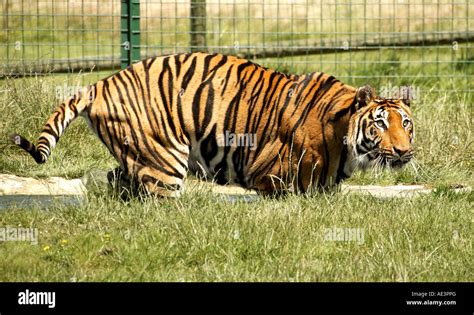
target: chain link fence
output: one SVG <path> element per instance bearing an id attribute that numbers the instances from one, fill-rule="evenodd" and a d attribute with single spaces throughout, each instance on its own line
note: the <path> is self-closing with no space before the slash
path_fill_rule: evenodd
<path id="1" fill-rule="evenodd" d="M 330 73 L 348 84 L 359 85 L 369 83 L 380 88 L 406 84 L 414 85 L 429 91 L 473 93 L 474 57 L 474 5 L 468 0 L 290 0 L 169 0 L 75 1 L 2 0 L 0 22 L 4 26 L 0 36 L 0 77 L 35 75 L 47 75 L 58 73 L 81 75 L 93 81 L 118 70 L 129 62 L 148 57 L 180 52 L 199 51 L 218 52 L 240 56 L 283 72 L 302 73 L 321 71 Z"/>

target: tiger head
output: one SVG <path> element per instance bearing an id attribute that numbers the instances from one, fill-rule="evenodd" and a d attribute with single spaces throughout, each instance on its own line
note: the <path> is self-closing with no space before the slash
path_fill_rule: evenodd
<path id="1" fill-rule="evenodd" d="M 410 107 L 410 98 L 390 99 L 378 98 L 375 94 L 375 92 L 370 86 L 366 85 L 358 89 L 356 94 L 357 110 L 350 121 L 348 137 L 348 141 L 349 151 L 352 155 L 355 166 L 364 169 L 375 166 L 395 168 L 401 168 L 413 158 L 414 124 Z"/>

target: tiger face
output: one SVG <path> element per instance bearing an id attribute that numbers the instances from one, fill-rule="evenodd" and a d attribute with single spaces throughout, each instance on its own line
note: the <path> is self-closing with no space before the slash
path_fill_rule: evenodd
<path id="1" fill-rule="evenodd" d="M 409 105 L 409 99 L 387 99 L 377 98 L 371 88 L 366 86 L 358 90 L 357 101 L 358 99 L 358 111 L 353 120 L 350 129 L 350 145 L 358 167 L 365 169 L 376 166 L 394 168 L 401 168 L 413 158 L 414 125 Z"/>

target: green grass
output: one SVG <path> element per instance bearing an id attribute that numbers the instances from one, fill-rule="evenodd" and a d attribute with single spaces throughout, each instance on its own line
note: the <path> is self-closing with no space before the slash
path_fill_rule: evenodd
<path id="1" fill-rule="evenodd" d="M 261 199 L 252 203 L 224 201 L 198 185 L 178 199 L 121 202 L 115 198 L 103 187 L 92 187 L 84 204 L 73 206 L 57 204 L 47 209 L 36 207 L 0 210 L 0 227 L 33 227 L 39 230 L 39 245 L 22 242 L 0 242 L 0 281 L 265 281 L 474 281 L 472 237 L 474 193 L 455 194 L 447 188 L 460 184 L 474 186 L 472 118 L 473 95 L 462 93 L 438 93 L 437 89 L 466 89 L 468 84 L 452 78 L 440 77 L 433 90 L 433 82 L 420 78 L 415 83 L 424 91 L 413 104 L 416 135 L 416 161 L 401 172 L 377 171 L 355 174 L 348 182 L 354 184 L 423 184 L 436 188 L 432 194 L 410 199 L 381 199 L 365 196 L 348 196 L 336 193 L 286 197 L 279 199 Z M 7 134 L 17 132 L 30 139 L 36 139 L 42 126 L 56 105 L 54 88 L 83 79 L 63 76 L 0 81 L 0 173 L 39 177 L 60 176 L 71 178 L 81 177 L 95 169 L 110 169 L 117 164 L 80 119 L 70 126 L 46 164 L 38 165 L 26 154 L 7 143 Z M 359 228 L 364 232 L 364 243 L 324 240 L 325 228 Z M 410 69 L 401 57 L 398 71 L 417 76 L 421 69 Z M 372 83 L 376 88 L 385 83 L 401 84 L 395 79 L 385 79 L 381 77 Z M 368 74 L 384 70 L 368 64 Z M 345 76 L 348 69 L 340 68 L 332 74 Z M 362 54 L 352 58 L 365 58 Z"/>
<path id="2" fill-rule="evenodd" d="M 472 214 L 467 205 L 473 201 L 473 195 L 435 194 L 407 200 L 390 199 L 382 200 L 364 197 L 333 195 L 322 195 L 309 197 L 291 196 L 282 200 L 263 199 L 253 203 L 231 203 L 219 200 L 204 190 L 198 190 L 179 199 L 165 202 L 153 200 L 143 203 L 135 201 L 125 204 L 100 193 L 90 194 L 88 204 L 81 207 L 54 206 L 46 211 L 37 209 L 9 210 L 0 215 L 1 226 L 36 226 L 39 230 L 39 245 L 8 242 L 1 245 L 0 280 L 5 281 L 334 281 L 473 281 Z M 328 241 L 324 239 L 325 228 L 361 228 L 364 232 L 364 243 Z"/>

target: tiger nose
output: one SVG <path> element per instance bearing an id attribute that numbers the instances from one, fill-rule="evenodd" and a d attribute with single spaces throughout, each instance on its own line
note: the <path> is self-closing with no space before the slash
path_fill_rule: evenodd
<path id="1" fill-rule="evenodd" d="M 410 151 L 410 147 L 406 146 L 408 147 L 402 146 L 398 147 L 394 146 L 393 149 L 396 154 L 400 157 L 402 157 Z"/>

